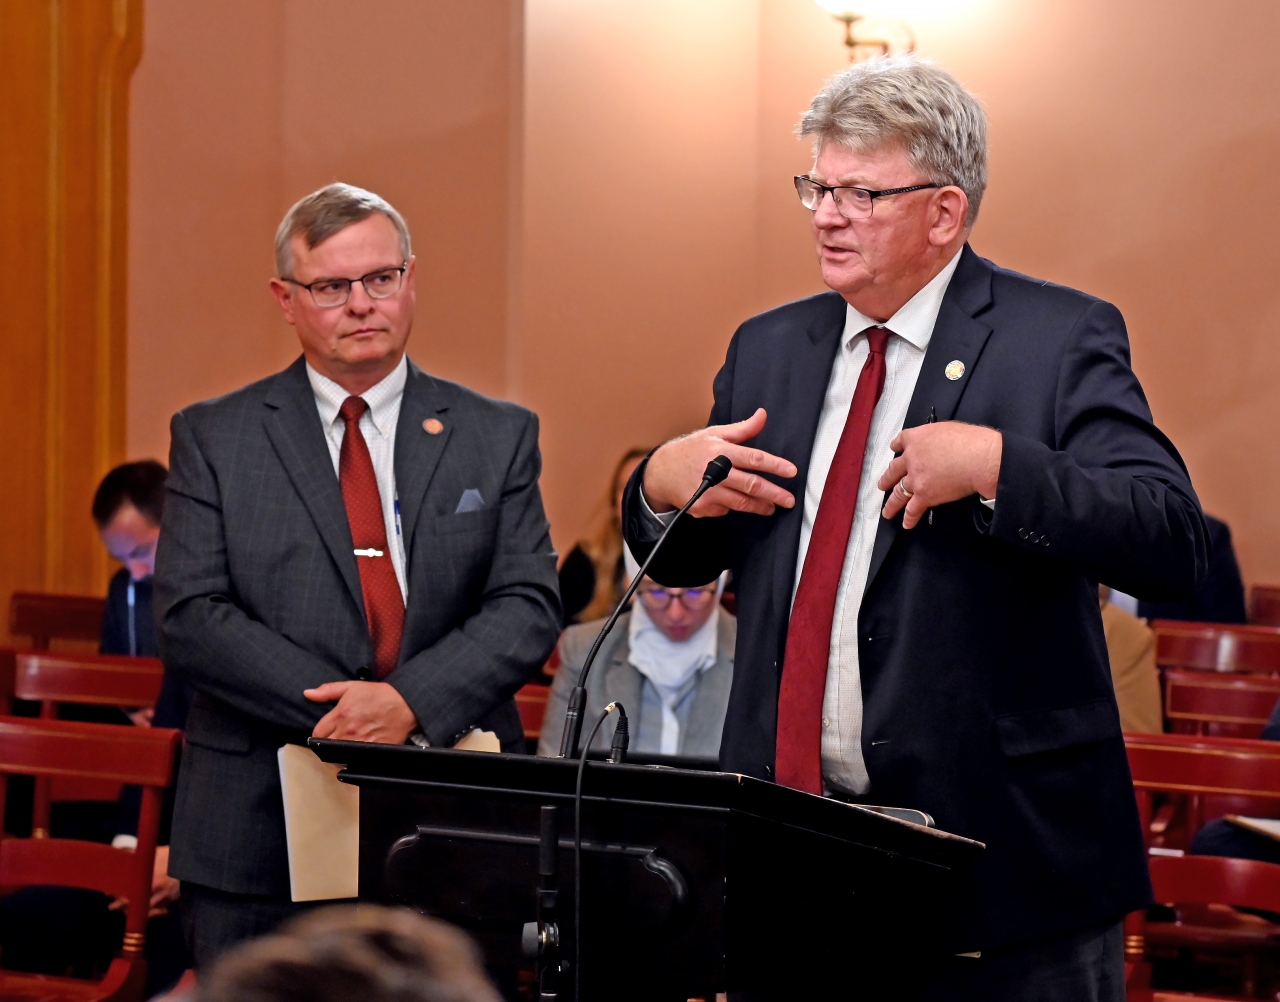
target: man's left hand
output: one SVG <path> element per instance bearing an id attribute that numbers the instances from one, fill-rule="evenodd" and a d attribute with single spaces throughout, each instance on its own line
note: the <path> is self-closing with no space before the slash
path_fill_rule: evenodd
<path id="1" fill-rule="evenodd" d="M 393 744 L 402 744 L 418 726 L 417 718 L 399 692 L 388 683 L 364 681 L 329 682 L 315 689 L 304 690 L 304 697 L 315 702 L 337 702 L 336 706 L 317 722 L 312 737 Z"/>
<path id="2" fill-rule="evenodd" d="M 994 499 L 999 478 L 1003 442 L 1001 433 L 993 429 L 954 421 L 922 425 L 901 431 L 890 445 L 897 455 L 878 482 L 879 490 L 892 491 L 882 513 L 885 518 L 892 518 L 905 508 L 903 526 L 912 529 L 930 508 L 964 498 L 976 493 L 987 500 Z M 912 496 L 904 496 L 900 483 Z"/>

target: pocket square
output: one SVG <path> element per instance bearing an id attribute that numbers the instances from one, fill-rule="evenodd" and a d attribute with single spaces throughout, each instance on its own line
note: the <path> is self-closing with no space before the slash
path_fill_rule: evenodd
<path id="1" fill-rule="evenodd" d="M 464 490 L 455 510 L 455 514 L 458 514 L 482 510 L 484 507 L 484 500 L 479 490 L 474 488 Z"/>

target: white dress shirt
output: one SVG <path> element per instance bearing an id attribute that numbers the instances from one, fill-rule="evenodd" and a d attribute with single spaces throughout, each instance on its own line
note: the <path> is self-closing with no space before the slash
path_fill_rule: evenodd
<path id="1" fill-rule="evenodd" d="M 883 324 L 892 332 L 886 347 L 886 376 L 883 390 L 874 412 L 866 446 L 855 512 L 836 598 L 823 709 L 821 753 L 825 785 L 852 794 L 865 794 L 870 786 L 861 746 L 863 708 L 858 645 L 858 617 L 879 524 L 884 494 L 876 484 L 895 455 L 889 444 L 901 430 L 946 290 L 960 258 L 958 252 L 945 268 Z M 845 327 L 829 379 L 810 460 L 805 492 L 793 598 L 799 581 L 825 483 L 869 349 L 864 331 L 878 323 L 847 305 Z"/>
<path id="2" fill-rule="evenodd" d="M 368 446 L 380 496 L 391 557 L 402 596 L 407 602 L 406 563 L 398 516 L 394 464 L 396 430 L 407 377 L 407 356 L 403 356 L 396 368 L 382 380 L 360 395 L 369 406 L 358 424 Z M 326 436 L 335 473 L 339 473 L 340 455 L 346 426 L 338 411 L 350 393 L 307 364 L 306 370 Z"/>

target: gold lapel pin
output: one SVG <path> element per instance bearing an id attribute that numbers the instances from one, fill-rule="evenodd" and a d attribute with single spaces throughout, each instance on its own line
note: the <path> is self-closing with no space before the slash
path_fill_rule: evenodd
<path id="1" fill-rule="evenodd" d="M 429 418 L 423 421 L 423 427 L 426 432 L 432 435 L 438 435 L 444 430 L 444 426 L 442 422 L 435 418 Z"/>
<path id="2" fill-rule="evenodd" d="M 963 362 L 957 359 L 948 363 L 944 371 L 947 378 L 953 381 L 960 379 L 963 375 L 965 371 L 965 366 Z"/>

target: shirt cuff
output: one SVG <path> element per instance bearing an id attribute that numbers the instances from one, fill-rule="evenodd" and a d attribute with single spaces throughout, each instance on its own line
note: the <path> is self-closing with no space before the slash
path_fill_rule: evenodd
<path id="1" fill-rule="evenodd" d="M 674 519 L 679 512 L 675 510 L 660 514 L 653 512 L 644 494 L 642 486 L 639 493 L 644 513 L 651 519 L 656 521 L 664 527 L 668 526 Z"/>
<path id="2" fill-rule="evenodd" d="M 979 496 L 980 503 L 992 511 L 995 509 L 996 499 L 984 499 Z"/>

